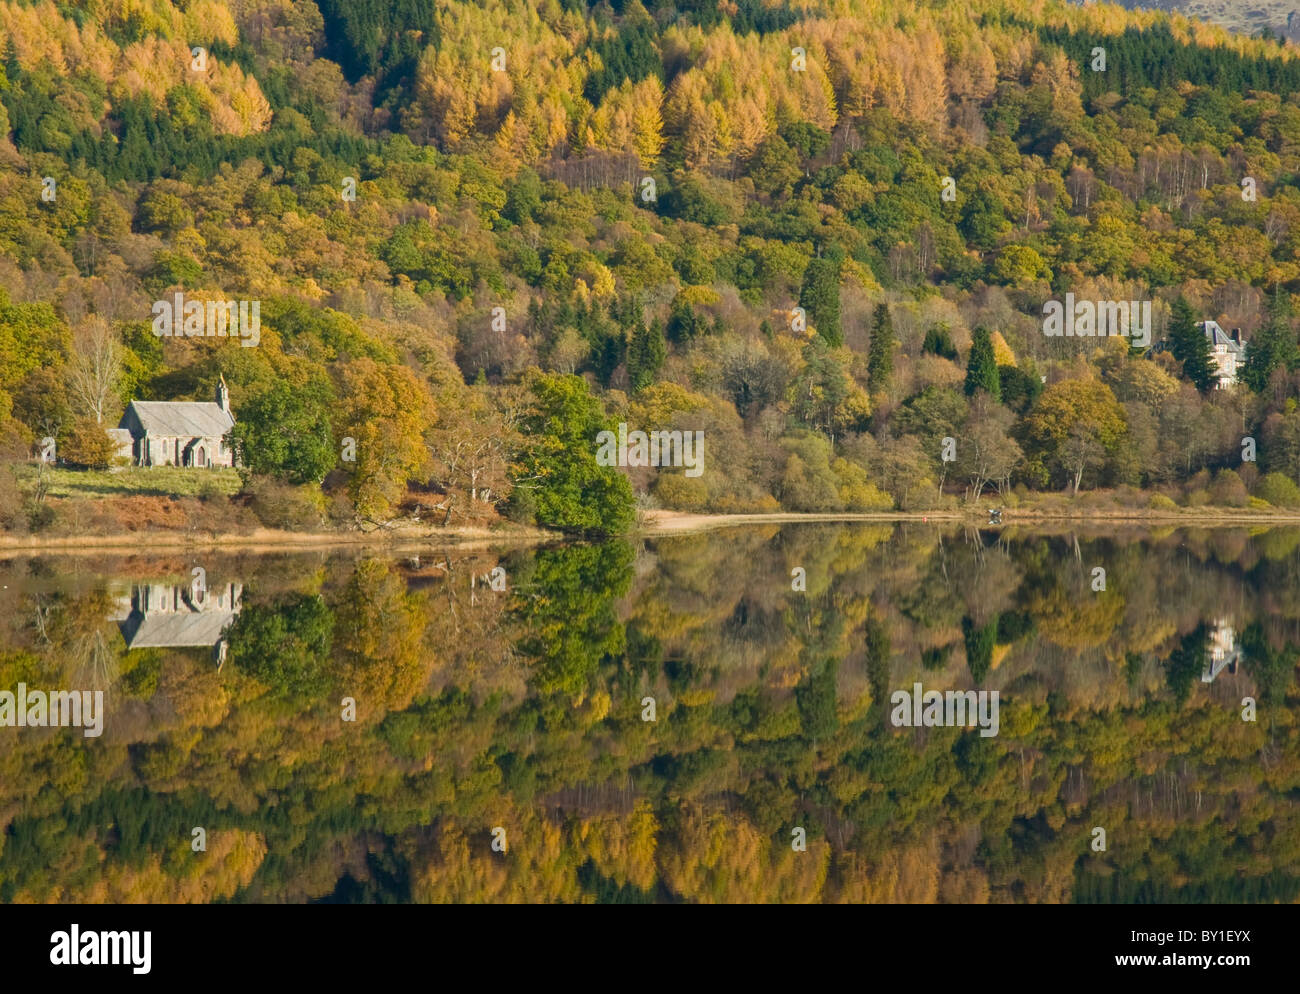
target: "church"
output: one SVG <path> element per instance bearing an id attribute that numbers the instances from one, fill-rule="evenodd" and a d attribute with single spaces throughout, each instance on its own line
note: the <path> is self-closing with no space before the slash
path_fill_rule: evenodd
<path id="1" fill-rule="evenodd" d="M 231 467 L 235 465 L 233 449 L 224 438 L 235 422 L 229 404 L 229 392 L 223 377 L 216 386 L 215 402 L 170 402 L 133 400 L 122 416 L 118 428 L 109 432 L 117 445 L 118 455 L 128 459 L 136 466 Z"/>

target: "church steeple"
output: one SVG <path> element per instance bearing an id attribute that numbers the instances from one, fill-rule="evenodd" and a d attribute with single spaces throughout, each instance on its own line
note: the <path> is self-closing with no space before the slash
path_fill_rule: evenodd
<path id="1" fill-rule="evenodd" d="M 216 403 L 223 411 L 229 415 L 231 414 L 229 400 L 229 391 L 223 376 L 219 374 L 219 381 L 216 390 Z"/>

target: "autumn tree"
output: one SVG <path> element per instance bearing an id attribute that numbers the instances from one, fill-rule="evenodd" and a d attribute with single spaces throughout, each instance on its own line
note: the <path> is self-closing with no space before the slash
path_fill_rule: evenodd
<path id="1" fill-rule="evenodd" d="M 1125 436 L 1127 428 L 1123 410 L 1109 387 L 1095 379 L 1067 379 L 1047 387 L 1023 423 L 1030 475 L 1044 475 L 1054 472 L 1065 476 L 1076 494 L 1085 470 L 1098 466 L 1113 455 Z"/>
<path id="2" fill-rule="evenodd" d="M 471 514 L 483 507 L 496 508 L 508 501 L 514 488 L 510 473 L 510 463 L 520 443 L 517 425 L 519 414 L 512 397 L 504 397 L 499 405 L 484 387 L 472 387 L 459 392 L 454 404 L 440 404 L 438 421 L 428 438 L 433 467 L 430 483 L 448 496 L 444 510 L 444 522 L 456 514 Z"/>
<path id="3" fill-rule="evenodd" d="M 339 404 L 335 420 L 335 434 L 345 448 L 343 466 L 350 471 L 349 492 L 361 520 L 382 522 L 404 497 L 408 480 L 427 478 L 430 467 L 426 436 L 436 414 L 426 388 L 407 367 L 362 358 L 353 360 L 340 373 Z"/>
<path id="4" fill-rule="evenodd" d="M 76 407 L 102 425 L 110 406 L 116 403 L 116 390 L 123 373 L 122 349 L 117 337 L 106 320 L 98 316 L 90 316 L 75 329 L 72 336 L 72 346 L 67 365 L 67 380 L 69 393 Z"/>
<path id="5" fill-rule="evenodd" d="M 957 453 L 957 468 L 969 477 L 971 485 L 970 498 L 978 501 L 988 483 L 994 483 L 1003 497 L 1008 490 L 1011 477 L 1023 456 L 1021 448 L 1011 433 L 1016 419 L 1012 412 L 981 391 L 972 399 L 969 413 L 958 440 Z"/>
<path id="6" fill-rule="evenodd" d="M 92 418 L 83 418 L 75 421 L 58 451 L 62 459 L 71 464 L 93 469 L 104 469 L 110 466 L 117 451 L 116 445 L 99 422 Z"/>

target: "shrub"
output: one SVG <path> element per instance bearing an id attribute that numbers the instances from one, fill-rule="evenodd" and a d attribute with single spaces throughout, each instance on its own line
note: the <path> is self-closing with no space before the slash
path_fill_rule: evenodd
<path id="1" fill-rule="evenodd" d="M 93 469 L 106 469 L 111 464 L 116 453 L 116 446 L 102 426 L 91 417 L 75 421 L 58 453 L 70 464 Z"/>
<path id="2" fill-rule="evenodd" d="M 1177 503 L 1165 494 L 1157 493 L 1151 496 L 1148 502 L 1148 507 L 1153 510 L 1166 511 L 1171 511 L 1179 509 Z"/>
<path id="3" fill-rule="evenodd" d="M 217 479 L 209 476 L 200 483 L 197 495 L 204 503 L 225 499 L 227 495 L 225 490 Z"/>
<path id="4" fill-rule="evenodd" d="M 50 527 L 55 522 L 56 514 L 53 505 L 44 502 L 30 504 L 27 515 L 29 529 L 34 532 L 43 530 Z"/>
<path id="5" fill-rule="evenodd" d="M 326 514 L 329 523 L 335 527 L 345 527 L 355 523 L 356 517 L 355 506 L 345 490 L 325 494 Z"/>
<path id="6" fill-rule="evenodd" d="M 1248 491 L 1253 492 L 1260 478 L 1260 471 L 1257 465 L 1251 462 L 1245 462 L 1240 465 L 1236 471 L 1240 476 Z"/>
<path id="7" fill-rule="evenodd" d="M 1231 469 L 1219 470 L 1209 491 L 1212 503 L 1219 506 L 1235 507 L 1239 508 L 1247 505 L 1249 494 L 1239 475 Z"/>
<path id="8" fill-rule="evenodd" d="M 775 498 L 768 494 L 764 494 L 756 498 L 751 498 L 729 495 L 722 496 L 714 500 L 711 505 L 711 511 L 722 514 L 748 514 L 775 513 L 781 511 L 781 506 Z"/>
<path id="9" fill-rule="evenodd" d="M 20 526 L 24 519 L 24 498 L 12 467 L 0 465 L 0 529 L 12 530 Z"/>
<path id="10" fill-rule="evenodd" d="M 535 488 L 529 486 L 516 486 L 511 493 L 510 497 L 503 510 L 504 517 L 518 524 L 533 526 L 537 524 L 537 501 Z"/>
<path id="11" fill-rule="evenodd" d="M 319 527 L 323 517 L 323 495 L 314 487 L 309 485 L 300 487 L 282 483 L 266 477 L 259 477 L 251 481 L 246 491 L 251 497 L 251 507 L 258 519 L 265 527 L 301 531 Z"/>
<path id="12" fill-rule="evenodd" d="M 1300 487 L 1288 477 L 1282 473 L 1272 472 L 1262 477 L 1255 488 L 1254 495 L 1274 506 L 1292 508 L 1300 507 Z"/>
<path id="13" fill-rule="evenodd" d="M 1210 485 L 1211 479 L 1209 471 L 1205 469 L 1201 469 L 1186 480 L 1182 490 L 1185 500 L 1192 494 L 1199 490 L 1208 490 Z"/>
<path id="14" fill-rule="evenodd" d="M 705 511 L 708 507 L 708 495 L 705 486 L 700 478 L 693 478 L 678 474 L 661 474 L 656 483 L 653 493 L 660 506 L 671 509 L 689 511 Z"/>
<path id="15" fill-rule="evenodd" d="M 845 510 L 857 512 L 893 510 L 895 500 L 869 481 L 866 470 L 859 465 L 842 458 L 836 458 L 830 467 L 838 480 L 838 492 Z"/>

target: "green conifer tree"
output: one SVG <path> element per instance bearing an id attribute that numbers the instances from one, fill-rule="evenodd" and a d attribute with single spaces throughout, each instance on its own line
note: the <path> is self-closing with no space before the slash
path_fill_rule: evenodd
<path id="1" fill-rule="evenodd" d="M 868 382 L 873 392 L 887 389 L 892 378 L 893 362 L 893 354 L 897 346 L 897 336 L 893 327 L 888 306 L 882 302 L 875 309 L 873 317 L 873 327 L 868 356 Z"/>
<path id="2" fill-rule="evenodd" d="M 988 329 L 981 325 L 973 329 L 973 341 L 967 364 L 967 373 L 965 383 L 965 393 L 972 397 L 978 390 L 983 389 L 996 401 L 1001 400 L 1000 377 L 990 333 Z"/>

